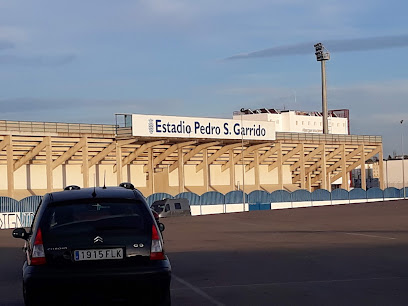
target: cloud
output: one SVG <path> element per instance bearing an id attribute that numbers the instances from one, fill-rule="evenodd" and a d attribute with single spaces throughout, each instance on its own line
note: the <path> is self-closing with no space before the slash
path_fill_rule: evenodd
<path id="1" fill-rule="evenodd" d="M 231 60 L 255 58 L 269 57 L 311 54 L 314 50 L 313 45 L 318 42 L 322 42 L 327 49 L 331 52 L 341 52 L 364 51 L 408 47 L 408 34 L 404 35 L 362 38 L 342 40 L 327 40 L 287 45 L 246 53 L 238 54 L 227 58 L 224 60 Z"/>
<path id="2" fill-rule="evenodd" d="M 76 55 L 72 54 L 56 56 L 48 56 L 43 55 L 39 56 L 28 56 L 6 55 L 0 55 L 0 64 L 5 65 L 11 65 L 34 66 L 57 66 L 64 65 L 70 63 L 76 59 Z"/>

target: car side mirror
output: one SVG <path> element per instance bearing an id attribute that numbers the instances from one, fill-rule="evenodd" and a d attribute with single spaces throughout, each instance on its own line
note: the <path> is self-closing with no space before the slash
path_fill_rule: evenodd
<path id="1" fill-rule="evenodd" d="M 159 229 L 162 233 L 165 229 L 165 225 L 164 224 L 159 222 L 158 224 L 159 228 Z"/>
<path id="2" fill-rule="evenodd" d="M 14 238 L 18 238 L 26 240 L 28 239 L 29 235 L 24 228 L 17 228 L 13 230 L 12 235 Z"/>

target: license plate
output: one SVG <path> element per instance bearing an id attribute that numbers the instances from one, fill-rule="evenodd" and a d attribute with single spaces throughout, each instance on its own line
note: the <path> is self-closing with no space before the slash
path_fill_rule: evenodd
<path id="1" fill-rule="evenodd" d="M 75 250 L 74 253 L 74 260 L 77 261 L 96 260 L 117 259 L 123 259 L 123 249 L 121 248 L 115 248 L 111 249 L 95 249 L 79 250 Z"/>

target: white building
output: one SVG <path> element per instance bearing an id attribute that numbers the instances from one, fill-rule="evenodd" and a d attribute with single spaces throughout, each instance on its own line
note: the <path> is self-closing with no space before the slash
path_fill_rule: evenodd
<path id="1" fill-rule="evenodd" d="M 408 187 L 408 160 L 396 159 L 384 160 L 384 173 L 383 177 L 384 179 L 384 187 L 393 187 L 401 189 L 403 186 Z"/>
<path id="2" fill-rule="evenodd" d="M 323 133 L 323 118 L 321 112 L 310 112 L 287 110 L 265 109 L 266 108 L 251 111 L 249 109 L 242 112 L 235 112 L 232 119 L 240 120 L 242 115 L 242 120 L 263 121 L 275 122 L 275 132 L 286 132 L 309 133 Z M 348 114 L 348 110 L 339 110 L 335 111 L 329 111 L 328 122 L 329 134 L 349 134 Z"/>

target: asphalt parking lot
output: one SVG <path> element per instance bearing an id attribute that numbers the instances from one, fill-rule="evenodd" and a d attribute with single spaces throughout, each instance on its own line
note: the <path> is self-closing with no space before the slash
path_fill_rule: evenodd
<path id="1" fill-rule="evenodd" d="M 172 305 L 408 305 L 408 201 L 402 201 L 304 208 L 274 211 L 256 211 L 245 213 L 163 219 L 166 229 L 164 233 L 165 247 L 173 266 Z M 0 234 L 0 305 L 22 305 L 20 270 L 22 262 L 21 241 L 11 238 L 11 230 L 2 230 Z"/>

